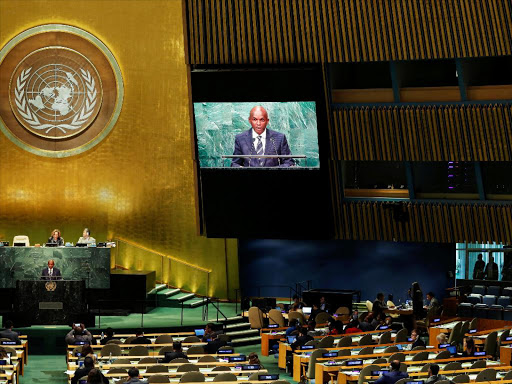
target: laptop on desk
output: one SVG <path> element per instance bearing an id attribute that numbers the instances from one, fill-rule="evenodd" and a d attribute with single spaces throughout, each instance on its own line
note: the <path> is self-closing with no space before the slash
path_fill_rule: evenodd
<path id="1" fill-rule="evenodd" d="M 312 307 L 303 307 L 302 310 L 304 315 L 310 315 L 312 311 Z"/>

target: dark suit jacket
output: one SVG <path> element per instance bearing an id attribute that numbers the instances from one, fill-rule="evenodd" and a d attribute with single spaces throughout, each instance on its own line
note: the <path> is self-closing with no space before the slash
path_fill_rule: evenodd
<path id="1" fill-rule="evenodd" d="M 53 274 L 50 278 L 49 274 L 49 270 L 48 267 L 47 267 L 42 270 L 41 280 L 60 280 L 63 278 L 59 269 L 55 267 L 53 269 Z"/>
<path id="2" fill-rule="evenodd" d="M 383 373 L 381 377 L 374 382 L 374 384 L 395 384 L 398 380 L 409 377 L 407 376 L 409 375 L 405 372 L 397 371 L 391 371 L 389 372 Z"/>
<path id="3" fill-rule="evenodd" d="M 172 353 L 167 353 L 165 354 L 165 358 L 160 361 L 160 363 L 168 363 L 177 358 L 186 358 L 187 360 L 187 356 L 185 353 L 181 352 L 170 352 Z"/>
<path id="4" fill-rule="evenodd" d="M 76 370 L 75 373 L 74 377 L 71 380 L 71 384 L 78 384 L 78 382 L 82 377 L 87 376 L 92 368 L 87 368 L 83 367 Z M 104 384 L 109 384 L 109 382 L 107 378 L 102 374 L 102 379 Z"/>
<path id="5" fill-rule="evenodd" d="M 264 155 L 292 155 L 285 135 L 269 129 L 266 129 L 266 138 Z M 284 159 L 274 158 L 257 159 L 257 158 L 246 159 L 242 158 L 233 158 L 231 165 L 233 167 L 289 167 L 295 165 L 295 160 L 288 158 Z M 237 135 L 235 139 L 235 146 L 233 155 L 256 155 L 256 151 L 253 142 L 252 134 L 253 128 L 249 129 L 249 130 Z"/>
<path id="6" fill-rule="evenodd" d="M 215 339 L 215 340 L 208 342 L 206 346 L 204 346 L 205 353 L 208 354 L 213 354 L 217 353 L 218 349 L 226 345 L 227 343 L 224 341 L 220 339 Z"/>
<path id="7" fill-rule="evenodd" d="M 418 337 L 414 343 L 412 344 L 411 349 L 412 349 L 418 346 L 425 346 L 425 343 Z"/>
<path id="8" fill-rule="evenodd" d="M 0 332 L 0 338 L 7 338 L 11 340 L 12 341 L 16 342 L 16 344 L 21 344 L 20 339 L 19 341 L 18 333 L 13 331 L 9 329 L 6 329 Z"/>
<path id="9" fill-rule="evenodd" d="M 301 336 L 297 337 L 296 341 L 291 345 L 291 349 L 294 351 L 304 345 L 309 341 L 314 340 L 314 338 L 308 335 L 304 336 Z"/>
<path id="10" fill-rule="evenodd" d="M 139 336 L 141 337 L 138 337 L 131 342 L 131 344 L 152 344 L 150 339 L 147 338 L 143 336 Z"/>

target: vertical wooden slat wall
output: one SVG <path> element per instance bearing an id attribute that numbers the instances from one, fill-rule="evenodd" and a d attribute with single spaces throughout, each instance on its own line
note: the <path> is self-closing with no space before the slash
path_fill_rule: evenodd
<path id="1" fill-rule="evenodd" d="M 332 145 L 334 158 L 339 160 L 384 161 L 512 161 L 512 105 L 504 103 L 497 105 L 467 105 L 421 106 L 343 107 L 333 110 L 333 127 L 334 133 L 330 139 L 337 141 Z"/>
<path id="2" fill-rule="evenodd" d="M 187 0 L 190 64 L 293 63 L 375 61 L 508 55 L 512 53 L 511 42 L 511 0 L 286 0 Z"/>

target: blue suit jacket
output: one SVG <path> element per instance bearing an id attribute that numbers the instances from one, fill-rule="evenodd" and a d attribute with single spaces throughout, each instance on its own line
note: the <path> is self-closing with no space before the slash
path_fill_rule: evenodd
<path id="1" fill-rule="evenodd" d="M 231 165 L 233 167 L 289 167 L 295 165 L 295 161 L 290 158 L 281 159 L 279 158 L 267 158 L 263 159 L 251 158 L 233 158 Z M 266 138 L 264 155 L 292 155 L 285 135 L 269 129 L 266 129 Z M 252 128 L 237 135 L 235 138 L 235 146 L 233 155 L 256 155 L 256 151 L 253 144 L 252 132 Z"/>
<path id="2" fill-rule="evenodd" d="M 394 384 L 399 380 L 410 376 L 405 372 L 397 371 L 391 371 L 389 372 L 383 373 L 382 376 L 375 381 L 374 384 Z"/>

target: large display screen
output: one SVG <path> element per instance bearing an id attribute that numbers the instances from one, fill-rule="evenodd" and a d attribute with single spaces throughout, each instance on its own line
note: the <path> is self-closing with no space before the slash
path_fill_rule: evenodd
<path id="1" fill-rule="evenodd" d="M 319 160 L 316 103 L 311 101 L 300 101 L 298 102 L 228 102 L 218 103 L 210 102 L 194 103 L 194 111 L 199 159 L 201 168 L 229 167 L 236 168 L 285 168 L 296 167 L 319 168 L 320 164 Z"/>

